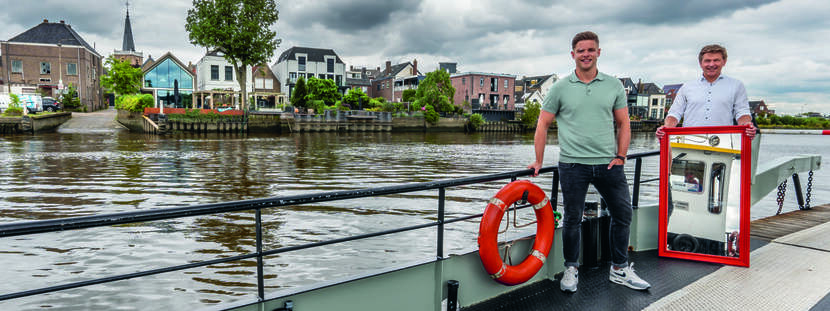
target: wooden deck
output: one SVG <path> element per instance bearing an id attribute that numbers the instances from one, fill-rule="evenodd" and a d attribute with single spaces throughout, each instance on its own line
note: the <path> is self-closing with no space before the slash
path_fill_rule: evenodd
<path id="1" fill-rule="evenodd" d="M 830 221 L 830 204 L 815 206 L 808 210 L 798 210 L 768 217 L 756 220 L 751 222 L 751 237 L 766 241 L 770 241 L 774 239 Z"/>

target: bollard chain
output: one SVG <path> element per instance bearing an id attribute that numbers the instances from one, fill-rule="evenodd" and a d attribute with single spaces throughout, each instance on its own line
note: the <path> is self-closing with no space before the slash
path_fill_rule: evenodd
<path id="1" fill-rule="evenodd" d="M 811 193 L 812 184 L 813 178 L 813 172 L 812 169 L 809 173 L 808 181 L 807 185 L 805 207 L 806 209 L 810 209 Z"/>
<path id="2" fill-rule="evenodd" d="M 780 214 L 782 210 L 784 201 L 784 198 L 786 190 L 787 180 L 785 179 L 783 183 L 782 183 L 778 186 L 777 201 L 779 207 L 776 213 L 776 215 Z"/>

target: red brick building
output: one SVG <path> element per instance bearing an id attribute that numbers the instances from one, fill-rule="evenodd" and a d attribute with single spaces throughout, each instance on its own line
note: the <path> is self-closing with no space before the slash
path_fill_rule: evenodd
<path id="1" fill-rule="evenodd" d="M 452 104 L 463 107 L 468 113 L 472 110 L 503 110 L 510 111 L 515 110 L 515 100 L 513 97 L 515 93 L 515 86 L 516 76 L 505 74 L 474 72 L 460 73 L 452 74 L 450 78 L 452 85 L 455 89 L 455 93 Z M 469 103 L 469 107 L 463 104 L 465 101 Z"/>
<path id="2" fill-rule="evenodd" d="M 0 42 L 0 56 L 0 92 L 22 94 L 28 93 L 33 94 L 39 93 L 58 98 L 60 90 L 72 83 L 77 89 L 80 102 L 90 111 L 102 109 L 107 107 L 102 98 L 102 92 L 99 81 L 103 72 L 101 55 L 94 49 L 68 24 L 63 21 L 51 23 L 46 19 L 40 24 L 6 41 Z"/>

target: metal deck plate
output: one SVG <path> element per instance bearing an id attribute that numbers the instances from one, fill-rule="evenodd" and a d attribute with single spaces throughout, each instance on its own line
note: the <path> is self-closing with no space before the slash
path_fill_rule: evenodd
<path id="1" fill-rule="evenodd" d="M 827 241 L 820 241 L 830 235 L 830 224 L 825 224 L 777 239 L 772 243 L 752 252 L 750 268 L 725 267 L 666 297 L 649 306 L 646 310 L 733 310 L 737 308 L 748 310 L 809 310 L 819 304 L 823 304 L 830 289 L 830 253 Z M 777 243 L 786 240 L 786 244 Z"/>

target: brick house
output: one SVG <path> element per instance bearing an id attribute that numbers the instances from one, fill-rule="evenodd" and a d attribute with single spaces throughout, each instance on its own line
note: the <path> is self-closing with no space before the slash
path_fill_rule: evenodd
<path id="1" fill-rule="evenodd" d="M 456 89 L 452 104 L 463 107 L 468 113 L 472 110 L 503 110 L 510 111 L 515 110 L 515 101 L 513 97 L 515 94 L 515 85 L 516 75 L 491 73 L 473 72 L 452 74 L 450 78 L 452 85 Z M 466 101 L 470 106 L 465 107 L 464 102 Z"/>
<path id="2" fill-rule="evenodd" d="M 379 77 L 371 80 L 370 94 L 368 94 L 371 98 L 379 97 L 383 97 L 390 102 L 402 102 L 403 90 L 413 89 L 417 89 L 419 84 L 425 77 L 418 70 L 418 64 L 416 59 L 412 62 L 408 62 L 399 64 L 393 66 L 389 60 L 386 63 L 385 69 L 381 72 Z"/>
<path id="3" fill-rule="evenodd" d="M 100 77 L 103 73 L 102 56 L 81 37 L 71 26 L 63 21 L 52 23 L 44 19 L 42 23 L 6 41 L 0 42 L 0 92 L 21 94 L 28 93 L 38 93 L 57 98 L 70 83 L 76 87 L 80 102 L 88 111 L 92 111 L 106 108 L 100 85 Z"/>
<path id="4" fill-rule="evenodd" d="M 271 69 L 266 65 L 252 67 L 254 68 L 252 74 L 254 83 L 253 96 L 256 97 L 257 108 L 263 108 L 267 109 L 276 108 L 276 104 L 284 104 L 287 100 L 281 92 L 281 86 L 279 81 Z"/>

